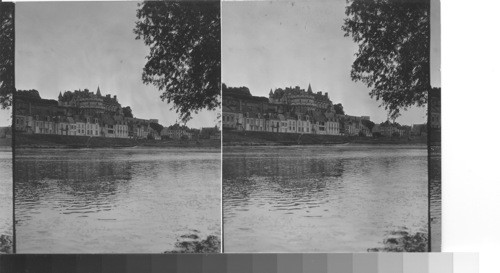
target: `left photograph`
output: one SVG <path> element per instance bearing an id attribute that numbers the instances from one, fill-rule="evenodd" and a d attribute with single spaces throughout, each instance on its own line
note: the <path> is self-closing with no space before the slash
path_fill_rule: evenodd
<path id="1" fill-rule="evenodd" d="M 99 2 L 17 3 L 15 12 L 16 60 L 16 89 L 13 108 L 15 245 L 17 253 L 216 253 L 221 251 L 221 122 L 220 3 L 211 1 L 195 2 L 171 2 L 165 1 L 128 2 Z"/>

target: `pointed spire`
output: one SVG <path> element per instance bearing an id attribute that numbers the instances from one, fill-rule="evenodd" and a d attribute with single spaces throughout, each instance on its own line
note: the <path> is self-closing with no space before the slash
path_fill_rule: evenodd
<path id="1" fill-rule="evenodd" d="M 101 95 L 101 94 L 100 90 L 99 85 L 97 89 L 96 95 L 100 97 Z"/>
<path id="2" fill-rule="evenodd" d="M 58 97 L 59 101 L 60 100 L 62 99 L 62 95 L 61 90 Z"/>
<path id="3" fill-rule="evenodd" d="M 273 92 L 271 88 L 270 90 L 269 95 L 271 98 L 273 96 Z"/>
<path id="4" fill-rule="evenodd" d="M 309 93 L 312 93 L 312 90 L 310 82 L 309 84 L 307 92 Z"/>

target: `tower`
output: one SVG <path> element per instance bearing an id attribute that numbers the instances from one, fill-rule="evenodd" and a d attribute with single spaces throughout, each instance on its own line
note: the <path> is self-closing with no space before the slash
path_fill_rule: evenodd
<path id="1" fill-rule="evenodd" d="M 307 92 L 309 93 L 312 93 L 312 89 L 310 83 L 309 84 Z"/>
<path id="2" fill-rule="evenodd" d="M 101 97 L 101 94 L 99 86 L 98 86 L 96 94 L 98 97 Z"/>

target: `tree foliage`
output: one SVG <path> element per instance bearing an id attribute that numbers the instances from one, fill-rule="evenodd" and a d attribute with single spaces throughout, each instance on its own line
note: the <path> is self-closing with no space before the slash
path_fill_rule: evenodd
<path id="1" fill-rule="evenodd" d="M 252 96 L 250 91 L 249 88 L 244 86 L 240 87 L 227 87 L 225 83 L 222 83 L 222 95 L 224 96 L 228 95 L 240 97 L 248 97 Z"/>
<path id="2" fill-rule="evenodd" d="M 150 127 L 155 130 L 158 134 L 161 134 L 162 129 L 163 131 L 164 126 L 160 125 L 162 124 L 154 123 L 150 123 Z"/>
<path id="3" fill-rule="evenodd" d="M 361 123 L 371 131 L 372 131 L 372 130 L 375 125 L 375 123 L 369 120 L 365 119 L 361 120 Z"/>
<path id="4" fill-rule="evenodd" d="M 334 103 L 333 108 L 336 114 L 341 115 L 345 115 L 345 113 L 343 107 L 341 103 L 337 103 L 339 104 L 335 104 Z"/>
<path id="5" fill-rule="evenodd" d="M 29 89 L 31 90 L 17 90 L 16 93 L 16 97 L 21 97 L 29 99 L 41 100 L 42 99 L 38 91 L 34 89 Z"/>
<path id="6" fill-rule="evenodd" d="M 342 28 L 345 32 L 345 36 L 351 36 L 359 46 L 355 61 L 352 66 L 351 77 L 354 81 L 361 81 L 371 88 L 370 95 L 371 97 L 382 101 L 382 106 L 389 111 L 389 115 L 394 119 L 400 115 L 400 111 L 414 105 L 422 106 L 427 103 L 430 86 L 430 0 L 347 0 L 346 15 Z"/>
<path id="7" fill-rule="evenodd" d="M 142 79 L 145 84 L 152 84 L 162 92 L 161 99 L 174 104 L 174 108 L 184 122 L 189 121 L 192 112 L 196 113 L 202 109 L 214 110 L 220 106 L 221 58 L 221 53 L 220 5 L 219 1 L 196 2 L 188 1 L 183 2 L 175 1 L 146 1 L 138 5 L 137 20 L 134 30 L 137 39 L 143 39 L 144 43 L 151 49 L 143 70 Z"/>
<path id="8" fill-rule="evenodd" d="M 133 115 L 132 110 L 130 106 L 126 106 L 128 107 L 124 107 L 122 108 L 123 114 L 126 117 L 133 118 Z"/>
<path id="9" fill-rule="evenodd" d="M 6 109 L 10 107 L 12 103 L 12 96 L 15 90 L 14 73 L 14 3 L 0 3 L 0 105 L 1 109 Z"/>

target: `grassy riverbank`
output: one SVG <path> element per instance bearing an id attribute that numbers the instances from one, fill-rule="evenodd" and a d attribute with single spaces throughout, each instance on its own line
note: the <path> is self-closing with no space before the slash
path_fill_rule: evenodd
<path id="1" fill-rule="evenodd" d="M 317 135 L 311 134 L 283 133 L 258 132 L 244 131 L 233 131 L 225 130 L 223 133 L 223 146 L 272 146 L 295 145 L 318 145 L 341 144 L 347 143 L 370 144 L 427 144 L 427 138 L 425 137 L 414 138 L 400 137 L 386 137 L 374 138 L 370 137 L 348 136 Z"/>
<path id="2" fill-rule="evenodd" d="M 39 135 L 17 134 L 15 137 L 15 147 L 18 148 L 109 148 L 132 147 L 138 146 L 143 147 L 207 147 L 220 148 L 220 140 L 212 140 L 208 139 L 196 140 L 159 140 L 137 139 L 106 138 L 102 137 L 74 136 L 48 135 Z"/>

